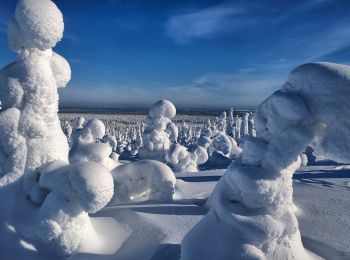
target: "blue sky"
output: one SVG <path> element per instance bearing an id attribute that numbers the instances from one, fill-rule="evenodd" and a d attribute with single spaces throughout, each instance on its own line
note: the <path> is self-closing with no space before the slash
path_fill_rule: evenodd
<path id="1" fill-rule="evenodd" d="M 103 105 L 108 106 L 149 105 L 160 99 L 171 99 L 177 106 L 188 107 L 223 107 L 257 105 L 282 85 L 291 70 L 300 64 L 312 61 L 327 61 L 350 63 L 350 0 L 250 0 L 226 1 L 192 0 L 188 1 L 154 0 L 55 0 L 64 15 L 65 21 L 65 37 L 54 49 L 70 62 L 74 76 L 68 87 L 60 92 L 62 105 Z M 13 13 L 16 0 L 2 0 L 0 4 L 0 63 L 2 67 L 14 60 L 15 56 L 7 49 L 6 26 Z"/>

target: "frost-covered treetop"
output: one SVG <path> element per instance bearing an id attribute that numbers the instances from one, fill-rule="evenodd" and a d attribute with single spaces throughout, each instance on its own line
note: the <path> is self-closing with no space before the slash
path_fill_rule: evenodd
<path id="1" fill-rule="evenodd" d="M 103 122 L 97 119 L 91 119 L 93 120 L 89 120 L 85 125 L 84 128 L 83 128 L 85 132 L 87 131 L 88 132 L 96 139 L 102 139 L 104 136 L 106 131 L 105 126 Z M 84 133 L 87 134 L 89 134 L 88 133 Z"/>
<path id="2" fill-rule="evenodd" d="M 43 51 L 54 47 L 61 39 L 63 35 L 64 27 L 63 17 L 62 14 L 55 4 L 50 0 L 20 0 L 16 8 L 15 15 L 9 27 L 8 33 L 9 45 L 12 51 L 17 52 L 24 48 L 25 49 L 37 48 Z"/>
<path id="3" fill-rule="evenodd" d="M 300 125 L 312 124 L 316 126 L 318 130 L 315 137 L 316 143 L 314 148 L 317 155 L 323 157 L 340 162 L 349 162 L 350 137 L 349 132 L 350 125 L 349 118 L 350 105 L 349 101 L 350 93 L 350 67 L 345 65 L 320 62 L 322 63 L 311 63 L 303 65 L 294 70 L 290 75 L 287 82 L 283 85 L 282 89 L 262 103 L 256 113 L 256 127 L 261 137 L 268 141 L 273 135 L 283 133 L 286 129 Z"/>
<path id="4" fill-rule="evenodd" d="M 283 86 L 282 91 L 292 92 L 302 96 L 302 99 L 306 101 L 310 110 L 315 118 L 330 121 L 334 120 L 334 115 L 348 115 L 350 110 L 349 96 L 350 94 L 350 67 L 346 65 L 323 62 L 318 63 L 311 63 L 300 66 L 291 73 L 286 84 Z"/>
<path id="5" fill-rule="evenodd" d="M 171 102 L 167 100 L 160 100 L 154 104 L 150 109 L 148 115 L 148 116 L 152 118 L 161 117 L 165 117 L 170 119 L 176 116 L 176 109 L 172 102 Z"/>

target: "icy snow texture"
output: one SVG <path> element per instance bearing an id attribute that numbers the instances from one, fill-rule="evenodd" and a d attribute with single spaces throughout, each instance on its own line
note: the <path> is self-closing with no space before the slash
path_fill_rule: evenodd
<path id="1" fill-rule="evenodd" d="M 175 172 L 198 172 L 198 165 L 203 164 L 208 160 L 208 155 L 206 149 L 200 146 L 197 147 L 194 151 L 190 151 L 185 147 L 179 144 L 174 144 L 170 149 L 165 156 L 165 161 L 173 167 Z"/>
<path id="2" fill-rule="evenodd" d="M 151 160 L 142 160 L 116 167 L 112 172 L 114 180 L 115 186 L 114 196 L 112 200 L 112 204 L 126 203 L 131 202 L 137 202 L 149 200 L 162 201 L 172 201 L 175 189 L 176 177 L 170 168 L 162 162 Z"/>
<path id="3" fill-rule="evenodd" d="M 33 239 L 37 239 L 53 253 L 62 256 L 68 256 L 76 252 L 79 248 L 80 242 L 89 226 L 91 225 L 88 213 L 95 213 L 106 205 L 111 199 L 113 195 L 114 189 L 113 179 L 109 171 L 101 165 L 93 162 L 87 162 L 68 165 L 64 162 L 60 161 L 56 161 L 45 168 L 39 180 L 40 186 L 51 191 L 40 208 L 37 213 L 36 222 L 32 227 L 27 228 L 26 235 Z"/>
<path id="4" fill-rule="evenodd" d="M 350 132 L 348 114 L 350 110 L 350 67 L 342 65 L 327 63 L 311 63 L 299 67 L 291 73 L 288 80 L 283 86 L 281 90 L 276 92 L 261 104 L 256 111 L 255 121 L 258 137 L 252 137 L 246 140 L 241 158 L 233 162 L 222 179 L 218 183 L 210 199 L 210 205 L 211 209 L 206 217 L 185 237 L 182 247 L 182 259 L 309 259 L 302 245 L 297 220 L 294 214 L 292 179 L 295 170 L 300 167 L 301 160 L 299 156 L 305 150 L 308 145 L 312 145 L 318 155 L 340 162 L 350 162 Z"/>
<path id="5" fill-rule="evenodd" d="M 176 143 L 178 136 L 178 130 L 176 125 L 171 122 L 171 118 L 173 118 L 176 114 L 176 108 L 170 101 L 166 100 L 160 100 L 151 107 L 147 116 L 146 121 L 146 126 L 142 136 L 143 142 L 143 147 L 140 151 L 140 159 L 153 159 L 161 161 L 164 161 L 164 157 L 166 152 L 170 148 L 171 140 Z"/>
<path id="6" fill-rule="evenodd" d="M 0 93 L 4 112 L 0 116 L 0 124 L 4 133 L 1 137 L 1 157 L 5 158 L 6 163 L 1 165 L 2 185 L 14 181 L 24 174 L 24 189 L 27 194 L 38 194 L 38 188 L 35 183 L 36 173 L 43 165 L 58 159 L 68 162 L 68 143 L 61 129 L 57 113 L 58 109 L 58 99 L 57 88 L 66 86 L 70 79 L 71 73 L 68 62 L 62 57 L 51 50 L 62 37 L 64 25 L 61 13 L 53 2 L 46 0 L 21 0 L 17 5 L 15 15 L 9 27 L 8 35 L 10 48 L 17 54 L 17 60 L 0 71 Z M 12 128 L 11 134 L 7 131 Z"/>

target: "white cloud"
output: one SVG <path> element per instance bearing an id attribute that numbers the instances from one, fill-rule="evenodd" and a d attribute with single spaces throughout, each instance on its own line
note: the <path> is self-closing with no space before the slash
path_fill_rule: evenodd
<path id="1" fill-rule="evenodd" d="M 238 18 L 244 11 L 242 7 L 238 5 L 218 5 L 210 8 L 188 12 L 170 17 L 166 24 L 167 35 L 175 40 L 176 43 L 183 44 L 190 43 L 193 39 L 200 38 L 211 38 L 220 34 L 234 31 L 245 25 L 241 18 Z"/>

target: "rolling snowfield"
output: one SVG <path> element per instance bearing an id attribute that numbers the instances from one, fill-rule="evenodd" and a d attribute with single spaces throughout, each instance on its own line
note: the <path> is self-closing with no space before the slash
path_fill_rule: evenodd
<path id="1" fill-rule="evenodd" d="M 93 216 L 93 225 L 100 237 L 97 240 L 95 231 L 91 229 L 85 237 L 80 250 L 77 254 L 68 258 L 73 260 L 80 259 L 94 260 L 115 259 L 143 259 L 164 260 L 179 259 L 181 242 L 186 233 L 207 213 L 206 202 L 219 178 L 224 174 L 225 170 L 210 170 L 193 173 L 176 173 L 177 178 L 175 195 L 173 203 L 156 203 L 150 202 L 127 204 L 116 206 L 107 206 Z M 314 259 L 350 259 L 350 253 L 350 192 L 350 165 L 335 165 L 331 163 L 324 162 L 317 165 L 304 167 L 295 172 L 293 184 L 295 208 L 298 219 L 303 243 L 306 249 L 314 254 Z M 0 242 L 1 255 L 0 259 L 21 259 L 34 260 L 55 259 L 53 255 L 39 254 L 35 248 L 24 240 L 14 243 L 11 237 L 15 231 L 8 227 Z"/>

